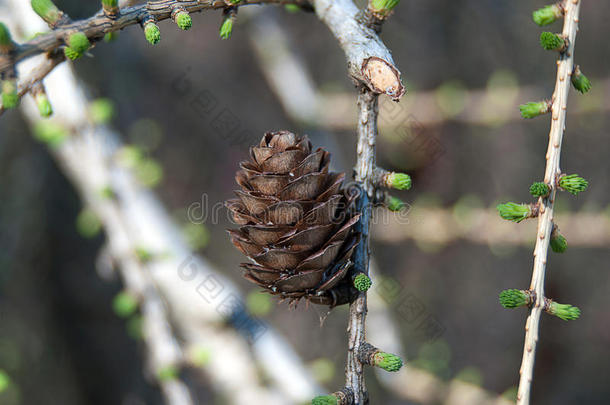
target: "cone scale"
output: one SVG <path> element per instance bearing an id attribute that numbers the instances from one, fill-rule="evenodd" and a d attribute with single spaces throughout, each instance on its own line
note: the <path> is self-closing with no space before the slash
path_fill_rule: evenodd
<path id="1" fill-rule="evenodd" d="M 239 228 L 229 230 L 231 241 L 251 262 L 241 264 L 245 278 L 261 287 L 270 293 L 293 302 L 302 299 L 318 304 L 337 305 L 347 302 L 339 292 L 349 291 L 354 288 L 348 275 L 351 263 L 349 259 L 358 239 L 352 229 L 360 215 L 354 211 L 352 199 L 345 196 L 341 188 L 345 174 L 329 172 L 330 154 L 322 149 L 313 150 L 307 136 L 301 137 L 287 131 L 266 133 L 259 145 L 250 149 L 250 160 L 241 163 L 241 168 L 236 175 L 236 181 L 242 189 L 235 192 L 238 198 L 226 201 L 226 205 Z"/>

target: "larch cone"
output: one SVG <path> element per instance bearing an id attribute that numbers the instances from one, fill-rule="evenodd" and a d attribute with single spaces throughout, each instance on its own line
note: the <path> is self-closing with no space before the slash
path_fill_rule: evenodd
<path id="1" fill-rule="evenodd" d="M 225 202 L 234 220 L 240 227 L 229 231 L 232 243 L 250 259 L 250 263 L 242 263 L 244 277 L 269 292 L 296 304 L 301 298 L 314 303 L 335 306 L 348 302 L 354 291 L 351 281 L 352 265 L 350 258 L 359 238 L 353 230 L 361 215 L 354 211 L 354 196 L 350 196 L 343 188 L 344 173 L 329 172 L 330 153 L 320 148 L 314 151 L 307 136 L 300 137 L 288 131 L 267 132 L 258 146 L 250 148 L 250 160 L 240 163 L 241 168 L 236 175 L 236 181 L 241 188 L 235 192 L 238 198 Z"/>

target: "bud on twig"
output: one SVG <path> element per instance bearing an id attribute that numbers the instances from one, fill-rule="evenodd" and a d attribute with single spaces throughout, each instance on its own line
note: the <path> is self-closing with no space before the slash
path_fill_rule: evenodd
<path id="1" fill-rule="evenodd" d="M 356 289 L 361 292 L 366 291 L 371 287 L 372 283 L 371 279 L 365 274 L 363 273 L 359 273 L 354 277 L 353 282 L 353 284 Z"/>
<path id="2" fill-rule="evenodd" d="M 145 37 L 148 42 L 153 45 L 157 44 L 161 40 L 161 35 L 160 30 L 154 19 L 155 18 L 150 17 L 144 21 L 143 25 L 144 29 Z"/>
<path id="3" fill-rule="evenodd" d="M 114 31 L 110 32 L 109 32 L 104 35 L 104 42 L 109 43 L 115 41 L 118 37 L 118 32 Z"/>
<path id="4" fill-rule="evenodd" d="M 518 223 L 525 219 L 529 218 L 533 218 L 538 216 L 538 204 L 518 204 L 511 202 L 507 202 L 509 203 L 500 204 L 496 207 L 501 218 Z"/>
<path id="5" fill-rule="evenodd" d="M 541 197 L 545 197 L 549 195 L 550 191 L 550 187 L 546 184 L 543 182 L 536 182 L 531 185 L 529 190 L 531 195 L 536 198 Z"/>
<path id="6" fill-rule="evenodd" d="M 372 345 L 366 342 L 361 345 L 358 355 L 360 361 L 365 364 L 381 368 L 389 372 L 396 372 L 402 367 L 403 363 L 400 357 L 390 353 L 383 352 L 376 348 Z"/>
<path id="7" fill-rule="evenodd" d="M 192 26 L 192 19 L 190 15 L 187 10 L 182 7 L 176 7 L 172 12 L 171 17 L 178 27 L 183 30 L 189 30 Z"/>
<path id="8" fill-rule="evenodd" d="M 16 78 L 11 78 L 2 81 L 1 90 L 2 88 L 2 104 L 3 108 L 7 109 L 11 109 L 17 107 L 20 99 L 17 90 L 17 82 Z"/>
<path id="9" fill-rule="evenodd" d="M 405 206 L 405 203 L 399 199 L 395 197 L 391 196 L 386 196 L 385 203 L 386 206 L 390 211 L 395 212 L 402 210 Z"/>
<path id="10" fill-rule="evenodd" d="M 412 185 L 412 181 L 409 175 L 402 173 L 390 172 L 384 176 L 383 180 L 383 184 L 387 187 L 394 188 L 398 190 L 406 190 L 410 189 Z"/>
<path id="11" fill-rule="evenodd" d="M 342 389 L 342 390 L 329 395 L 319 396 L 314 398 L 311 403 L 313 405 L 352 405 L 354 401 L 352 391 L 347 388 Z"/>
<path id="12" fill-rule="evenodd" d="M 219 33 L 221 39 L 229 39 L 232 33 L 233 25 L 234 21 L 236 17 L 236 14 L 234 10 L 230 10 L 223 15 L 223 21 L 220 28 Z"/>
<path id="13" fill-rule="evenodd" d="M 549 5 L 537 10 L 533 12 L 532 16 L 534 21 L 537 25 L 542 26 L 548 25 L 563 17 L 564 13 L 563 7 L 559 3 L 557 4 Z"/>
<path id="14" fill-rule="evenodd" d="M 576 195 L 581 192 L 586 190 L 588 186 L 588 182 L 577 174 L 565 175 L 565 174 L 560 176 L 558 183 L 559 187 L 564 190 Z"/>
<path id="15" fill-rule="evenodd" d="M 64 49 L 64 55 L 71 60 L 75 60 L 79 58 L 90 48 L 91 44 L 85 34 L 81 32 L 75 32 L 77 33 L 70 34 L 67 41 L 66 40 L 67 45 Z"/>
<path id="16" fill-rule="evenodd" d="M 385 19 L 393 10 L 398 4 L 401 0 L 370 0 L 368 6 L 369 11 L 376 17 L 380 19 Z"/>
<path id="17" fill-rule="evenodd" d="M 584 94 L 590 90 L 592 86 L 590 80 L 581 72 L 580 68 L 577 64 L 574 69 L 573 73 L 571 77 L 571 82 L 575 89 L 580 92 Z"/>
<path id="18" fill-rule="evenodd" d="M 134 314 L 138 308 L 138 298 L 131 293 L 127 291 L 122 291 L 115 296 L 112 302 L 112 306 L 114 311 L 119 317 L 123 318 L 127 318 Z"/>
<path id="19" fill-rule="evenodd" d="M 543 32 L 540 37 L 540 44 L 545 50 L 563 52 L 567 47 L 567 40 L 561 35 L 549 32 Z"/>
<path id="20" fill-rule="evenodd" d="M 567 304 L 560 304 L 550 299 L 545 298 L 545 310 L 548 314 L 556 316 L 565 321 L 574 320 L 578 319 L 581 313 L 580 308 Z"/>
<path id="21" fill-rule="evenodd" d="M 32 87 L 31 93 L 34 98 L 40 114 L 43 117 L 49 117 L 53 112 L 52 107 L 50 103 L 43 85 L 40 82 Z"/>
<path id="22" fill-rule="evenodd" d="M 402 367 L 403 363 L 401 358 L 393 354 L 388 353 L 384 352 L 378 352 L 374 357 L 374 363 L 373 365 L 381 368 L 389 372 L 396 372 Z"/>
<path id="23" fill-rule="evenodd" d="M 333 395 L 327 395 L 323 396 L 314 397 L 311 403 L 313 405 L 336 405 L 338 404 L 337 397 Z"/>
<path id="24" fill-rule="evenodd" d="M 545 114 L 551 112 L 552 104 L 550 100 L 544 100 L 537 102 L 529 102 L 520 106 L 520 111 L 523 118 L 528 119 L 534 118 L 540 115 Z"/>
<path id="25" fill-rule="evenodd" d="M 5 54 L 9 53 L 11 51 L 16 47 L 12 39 L 10 32 L 6 26 L 6 25 L 0 22 L 0 53 Z"/>
<path id="26" fill-rule="evenodd" d="M 550 242 L 550 246 L 553 252 L 558 253 L 563 253 L 567 250 L 568 244 L 566 238 L 560 234 L 558 229 L 555 225 L 552 232 Z"/>
<path id="27" fill-rule="evenodd" d="M 35 13 L 39 15 L 46 23 L 53 27 L 59 22 L 61 21 L 65 14 L 59 10 L 51 0 L 31 0 L 31 5 Z"/>
<path id="28" fill-rule="evenodd" d="M 119 13 L 119 9 L 118 0 L 102 0 L 102 8 L 103 6 L 104 13 L 108 18 L 112 18 L 113 19 L 117 17 Z"/>
<path id="29" fill-rule="evenodd" d="M 504 308 L 511 309 L 523 306 L 528 306 L 532 304 L 534 300 L 533 297 L 533 292 L 525 290 L 512 289 L 508 289 L 502 291 L 499 295 L 499 299 L 500 303 Z"/>

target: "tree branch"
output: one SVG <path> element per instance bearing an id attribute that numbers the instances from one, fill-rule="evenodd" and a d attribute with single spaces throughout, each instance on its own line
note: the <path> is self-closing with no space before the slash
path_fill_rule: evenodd
<path id="1" fill-rule="evenodd" d="M 377 132 L 378 96 L 365 88 L 360 88 L 358 99 L 359 114 L 358 127 L 357 162 L 355 168 L 355 180 L 361 184 L 363 190 L 358 201 L 358 208 L 361 213 L 361 218 L 354 230 L 361 234 L 361 240 L 354 252 L 353 259 L 356 271 L 362 272 L 368 276 L 370 256 L 369 234 L 371 211 L 371 202 L 374 198 L 375 188 L 373 179 L 375 164 L 375 147 Z M 346 367 L 346 387 L 352 391 L 354 396 L 354 405 L 368 404 L 368 395 L 365 383 L 363 365 L 359 356 L 360 351 L 366 343 L 365 338 L 365 326 L 367 310 L 367 294 L 363 290 L 350 304 L 348 331 L 348 353 Z"/>
<path id="2" fill-rule="evenodd" d="M 406 91 L 401 80 L 401 73 L 396 67 L 390 52 L 373 29 L 367 27 L 365 23 L 359 21 L 359 10 L 351 0 L 314 0 L 316 14 L 329 28 L 346 54 L 349 75 L 358 83 L 364 84 L 374 92 L 390 96 L 393 100 L 398 101 Z"/>
<path id="3" fill-rule="evenodd" d="M 70 34 L 76 32 L 83 32 L 92 43 L 101 40 L 106 33 L 117 31 L 131 25 L 141 24 L 145 18 L 152 17 L 156 22 L 171 18 L 172 11 L 177 8 L 182 8 L 191 13 L 207 10 L 222 9 L 232 6 L 233 4 L 219 0 L 158 0 L 135 6 L 122 8 L 117 18 L 111 18 L 105 15 L 103 10 L 99 10 L 95 15 L 89 18 L 61 25 L 50 32 L 36 37 L 18 46 L 15 51 L 8 55 L 0 55 L 0 73 L 10 69 L 14 64 L 32 56 L 54 50 L 65 44 L 65 38 Z M 243 0 L 238 4 L 242 5 L 267 3 L 286 4 L 299 4 L 307 7 L 310 2 L 303 0 Z"/>
<path id="4" fill-rule="evenodd" d="M 534 252 L 534 263 L 530 290 L 535 291 L 536 301 L 532 307 L 526 322 L 526 330 L 517 401 L 517 405 L 526 405 L 530 403 L 531 388 L 536 349 L 539 333 L 540 318 L 544 308 L 544 283 L 548 249 L 553 229 L 554 202 L 557 190 L 556 177 L 561 173 L 560 166 L 560 155 L 565 124 L 568 96 L 571 84 L 570 78 L 574 67 L 574 46 L 578 25 L 580 0 L 567 0 L 564 5 L 565 11 L 563 34 L 568 40 L 568 48 L 562 52 L 558 61 L 556 82 L 553 100 L 551 126 L 546 157 L 547 161 L 544 180 L 552 189 L 548 198 L 539 198 L 540 210 L 537 232 L 536 244 Z"/>

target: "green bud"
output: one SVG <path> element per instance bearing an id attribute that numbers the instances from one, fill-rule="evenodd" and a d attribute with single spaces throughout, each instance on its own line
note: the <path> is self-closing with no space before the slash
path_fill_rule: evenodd
<path id="1" fill-rule="evenodd" d="M 402 367 L 403 363 L 401 358 L 393 354 L 388 353 L 384 352 L 377 352 L 374 356 L 374 365 L 383 369 L 389 372 L 396 372 Z"/>
<path id="2" fill-rule="evenodd" d="M 102 6 L 104 11 L 107 16 L 112 18 L 117 16 L 119 12 L 119 9 L 118 0 L 102 0 Z"/>
<path id="3" fill-rule="evenodd" d="M 122 147 L 121 147 L 117 153 L 117 158 L 120 165 L 129 168 L 134 168 L 138 166 L 144 159 L 144 154 L 142 149 L 137 146 L 131 145 L 127 145 Z"/>
<path id="4" fill-rule="evenodd" d="M 110 122 L 114 115 L 114 106 L 113 102 L 109 99 L 105 98 L 101 98 L 93 101 L 89 106 L 89 113 L 92 120 L 95 124 L 106 124 Z"/>
<path id="5" fill-rule="evenodd" d="M 410 189 L 412 185 L 412 181 L 409 175 L 407 174 L 393 172 L 388 174 L 386 180 L 386 184 L 390 187 L 400 190 L 406 190 Z"/>
<path id="6" fill-rule="evenodd" d="M 230 3 L 235 5 L 240 3 L 242 1 L 240 0 L 229 0 Z"/>
<path id="7" fill-rule="evenodd" d="M 145 21 L 144 27 L 145 37 L 148 42 L 153 45 L 157 44 L 160 41 L 161 37 L 160 29 L 159 28 L 154 21 L 150 20 L 146 22 Z"/>
<path id="8" fill-rule="evenodd" d="M 154 187 L 159 184 L 163 177 L 163 169 L 159 163 L 152 159 L 144 159 L 135 166 L 135 174 L 137 178 L 143 186 L 148 187 Z"/>
<path id="9" fill-rule="evenodd" d="M 507 202 L 509 203 L 500 204 L 496 207 L 499 214 L 503 219 L 519 223 L 523 220 L 532 216 L 532 210 L 530 204 L 518 204 L 511 202 Z"/>
<path id="10" fill-rule="evenodd" d="M 312 400 L 311 405 L 336 405 L 338 404 L 338 400 L 336 396 L 332 395 L 327 395 L 323 396 L 320 396 L 316 397 Z"/>
<path id="11" fill-rule="evenodd" d="M 118 38 L 119 34 L 118 32 L 114 31 L 113 32 L 109 32 L 104 35 L 104 42 L 109 43 L 114 41 Z"/>
<path id="12" fill-rule="evenodd" d="M 510 309 L 528 305 L 530 304 L 530 298 L 529 294 L 525 291 L 516 289 L 508 289 L 502 291 L 499 295 L 499 300 L 501 305 L 505 308 Z"/>
<path id="13" fill-rule="evenodd" d="M 548 113 L 551 111 L 551 102 L 544 100 L 546 101 L 533 102 L 529 102 L 525 104 L 520 105 L 520 111 L 523 118 L 528 119 L 534 118 L 540 115 Z"/>
<path id="14" fill-rule="evenodd" d="M 531 195 L 536 198 L 541 197 L 545 197 L 549 195 L 550 191 L 550 187 L 546 184 L 542 182 L 536 182 L 531 185 L 529 190 Z"/>
<path id="15" fill-rule="evenodd" d="M 369 0 L 369 10 L 373 13 L 379 15 L 377 16 L 385 17 L 390 14 L 390 13 L 398 4 L 400 0 Z"/>
<path id="16" fill-rule="evenodd" d="M 76 219 L 76 226 L 78 233 L 82 236 L 86 238 L 92 238 L 99 234 L 101 227 L 101 223 L 98 217 L 92 210 L 88 208 L 84 208 L 78 215 Z"/>
<path id="17" fill-rule="evenodd" d="M 188 12 L 184 11 L 180 11 L 176 13 L 174 18 L 175 22 L 180 29 L 185 30 L 189 30 L 192 26 L 192 19 Z"/>
<path id="18" fill-rule="evenodd" d="M 581 192 L 586 190 L 588 186 L 588 181 L 576 174 L 569 175 L 564 175 L 560 177 L 559 182 L 559 186 L 564 190 L 576 195 Z"/>
<path id="19" fill-rule="evenodd" d="M 371 279 L 365 274 L 364 273 L 360 273 L 353 279 L 353 284 L 356 289 L 361 292 L 366 291 L 371 287 L 372 283 Z"/>
<path id="20" fill-rule="evenodd" d="M 554 231 L 551 236 L 550 242 L 550 246 L 553 252 L 558 253 L 563 253 L 567 250 L 568 244 L 566 238 L 558 232 Z"/>
<path id="21" fill-rule="evenodd" d="M 55 5 L 51 0 L 31 0 L 31 5 L 35 13 L 39 15 L 43 20 L 49 24 L 55 24 L 62 18 L 63 14 Z"/>
<path id="22" fill-rule="evenodd" d="M 252 291 L 247 295 L 246 300 L 246 306 L 250 313 L 252 313 L 254 316 L 261 317 L 269 314 L 273 307 L 273 303 L 269 294 L 259 291 Z"/>
<path id="23" fill-rule="evenodd" d="M 15 47 L 14 46 L 10 32 L 6 26 L 6 25 L 0 22 L 0 51 L 1 53 L 5 53 L 13 49 Z"/>
<path id="24" fill-rule="evenodd" d="M 46 120 L 42 120 L 37 122 L 33 130 L 33 134 L 35 138 L 42 142 L 46 143 L 50 146 L 56 146 L 62 143 L 68 135 L 68 131 L 62 126 L 54 122 Z"/>
<path id="25" fill-rule="evenodd" d="M 565 321 L 574 320 L 579 318 L 581 312 L 579 308 L 568 304 L 560 304 L 550 300 L 550 305 L 547 305 L 546 312 L 552 315 L 556 316 Z"/>
<path id="26" fill-rule="evenodd" d="M 385 202 L 387 207 L 390 211 L 395 212 L 402 210 L 404 208 L 405 204 L 404 202 L 397 198 L 392 196 L 389 196 L 386 200 Z"/>
<path id="27" fill-rule="evenodd" d="M 225 39 L 229 39 L 232 33 L 233 25 L 233 21 L 234 17 L 230 15 L 227 15 L 225 19 L 224 19 L 219 31 L 220 38 L 224 40 Z"/>
<path id="28" fill-rule="evenodd" d="M 571 82 L 575 89 L 580 92 L 584 94 L 590 90 L 592 86 L 590 81 L 581 71 L 579 66 L 576 66 L 573 73 L 571 77 Z"/>
<path id="29" fill-rule="evenodd" d="M 17 84 L 15 79 L 2 80 L 2 105 L 4 109 L 10 109 L 15 108 L 19 105 L 20 97 L 19 99 Z"/>
<path id="30" fill-rule="evenodd" d="M 179 374 L 179 370 L 173 365 L 169 365 L 159 369 L 157 372 L 157 378 L 161 381 L 168 381 L 177 379 L 177 378 Z"/>
<path id="31" fill-rule="evenodd" d="M 11 380 L 9 376 L 4 370 L 0 369 L 0 394 L 1 394 L 8 389 L 11 384 Z"/>
<path id="32" fill-rule="evenodd" d="M 153 255 L 151 251 L 143 247 L 136 247 L 135 249 L 135 253 L 139 261 L 145 263 L 149 262 L 153 259 Z"/>
<path id="33" fill-rule="evenodd" d="M 546 50 L 553 51 L 563 51 L 566 46 L 566 42 L 564 38 L 557 34 L 549 32 L 543 32 L 540 37 L 540 43 L 542 47 Z"/>
<path id="34" fill-rule="evenodd" d="M 203 367 L 207 365 L 210 361 L 212 357 L 212 352 L 209 348 L 201 346 L 196 346 L 189 349 L 188 357 L 192 364 L 198 367 Z"/>
<path id="35" fill-rule="evenodd" d="M 85 34 L 81 32 L 77 32 L 70 35 L 67 42 L 68 46 L 73 50 L 78 53 L 82 54 L 86 52 L 90 48 L 91 44 L 89 40 Z"/>
<path id="36" fill-rule="evenodd" d="M 549 5 L 535 11 L 534 11 L 532 16 L 534 21 L 537 25 L 542 26 L 548 25 L 554 22 L 559 18 L 563 17 L 563 11 L 562 7 L 557 4 L 552 4 L 554 5 Z"/>
<path id="37" fill-rule="evenodd" d="M 108 185 L 103 187 L 99 190 L 99 196 L 104 199 L 108 199 L 112 200 L 117 198 L 117 195 L 112 186 Z"/>
<path id="38" fill-rule="evenodd" d="M 287 4 L 284 6 L 286 11 L 292 13 L 296 13 L 300 11 L 301 9 L 298 5 L 294 4 Z"/>
<path id="39" fill-rule="evenodd" d="M 75 60 L 84 55 L 81 53 L 76 52 L 76 51 L 68 46 L 67 45 L 64 49 L 64 55 L 66 55 L 66 59 L 67 58 L 71 60 Z"/>
<path id="40" fill-rule="evenodd" d="M 76 60 L 82 56 L 82 54 L 75 51 L 72 48 L 68 47 L 64 47 L 64 53 L 67 58 L 71 60 Z"/>
<path id="41" fill-rule="evenodd" d="M 51 116 L 53 112 L 52 107 L 46 93 L 42 92 L 38 92 L 40 93 L 36 94 L 35 99 L 40 115 L 45 118 Z"/>
<path id="42" fill-rule="evenodd" d="M 114 311 L 119 317 L 123 318 L 127 318 L 134 314 L 138 307 L 138 301 L 136 297 L 130 293 L 126 291 L 122 291 L 115 296 L 112 302 L 112 306 Z"/>

